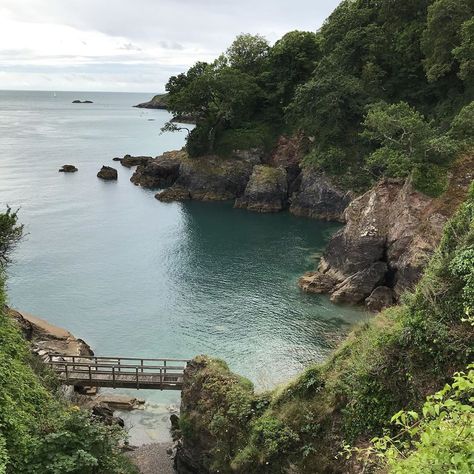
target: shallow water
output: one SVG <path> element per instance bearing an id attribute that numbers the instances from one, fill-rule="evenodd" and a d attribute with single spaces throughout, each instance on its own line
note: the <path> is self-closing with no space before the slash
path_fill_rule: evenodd
<path id="1" fill-rule="evenodd" d="M 361 311 L 332 305 L 326 297 L 302 294 L 297 287 L 297 278 L 305 271 L 311 269 L 337 225 L 294 217 L 290 214 L 262 215 L 234 209 L 231 203 L 161 203 L 154 199 L 154 193 L 134 186 L 128 181 L 133 172 L 110 160 L 125 153 L 155 156 L 167 150 L 179 148 L 184 144 L 184 134 L 160 135 L 159 130 L 169 116 L 166 111 L 135 109 L 132 105 L 149 99 L 149 94 L 84 93 L 8 92 L 0 91 L 0 205 L 18 208 L 27 234 L 17 251 L 8 282 L 10 304 L 64 327 L 88 342 L 99 355 L 187 358 L 202 353 L 224 358 L 232 369 L 250 378 L 260 388 L 268 388 L 291 377 L 311 362 L 323 360 L 334 346 L 334 341 L 354 323 L 365 317 Z M 179 402 L 177 393 L 144 392 L 137 393 L 151 402 L 149 413 L 164 413 L 166 405 Z M 103 163 L 118 168 L 119 182 L 103 182 L 95 177 Z M 80 170 L 72 175 L 57 172 L 62 164 L 75 164 Z M 76 99 L 92 99 L 95 104 L 71 104 Z M 148 414 L 131 415 L 131 422 L 140 425 L 139 418 Z"/>

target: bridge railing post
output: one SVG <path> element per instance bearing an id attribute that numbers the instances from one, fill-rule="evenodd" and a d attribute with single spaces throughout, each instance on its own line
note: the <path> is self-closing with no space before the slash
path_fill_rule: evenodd
<path id="1" fill-rule="evenodd" d="M 66 378 L 66 382 L 70 382 L 69 381 L 68 366 L 66 361 L 65 363 L 65 368 Z"/>
<path id="2" fill-rule="evenodd" d="M 137 391 L 139 388 L 139 369 L 140 368 L 136 367 L 136 379 Z"/>
<path id="3" fill-rule="evenodd" d="M 91 365 L 88 366 L 89 377 L 89 381 L 92 385 L 92 370 Z"/>
<path id="4" fill-rule="evenodd" d="M 112 376 L 113 386 L 114 390 L 116 388 L 115 377 L 115 366 L 112 366 Z"/>

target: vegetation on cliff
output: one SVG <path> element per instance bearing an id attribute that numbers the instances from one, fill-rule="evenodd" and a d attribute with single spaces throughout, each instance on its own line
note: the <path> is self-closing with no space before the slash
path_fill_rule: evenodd
<path id="1" fill-rule="evenodd" d="M 118 445 L 124 438 L 125 433 L 117 427 L 106 426 L 92 417 L 89 413 L 69 404 L 62 399 L 54 375 L 44 368 L 34 358 L 20 332 L 11 319 L 6 315 L 5 274 L 5 263 L 9 261 L 10 251 L 21 235 L 22 227 L 17 224 L 17 214 L 10 210 L 0 215 L 0 474 L 62 474 L 66 473 L 89 474 L 115 474 L 136 472 L 122 455 Z"/>
<path id="2" fill-rule="evenodd" d="M 474 343 L 474 184 L 466 201 L 446 226 L 441 243 L 414 292 L 405 295 L 401 306 L 388 309 L 355 330 L 325 364 L 312 366 L 290 384 L 271 393 L 257 396 L 222 364 L 201 357 L 188 375 L 186 384 L 192 390 L 183 392 L 183 427 L 184 441 L 180 459 L 198 461 L 201 472 L 277 473 L 282 472 L 349 472 L 362 467 L 400 472 L 451 472 L 472 472 L 473 371 L 465 369 L 472 360 Z M 437 389 L 442 391 L 428 399 Z"/>
<path id="3" fill-rule="evenodd" d="M 472 62 L 474 0 L 420 0 L 384 2 L 361 0 L 344 0 L 317 33 L 294 31 L 286 34 L 271 47 L 262 36 L 240 35 L 224 54 L 211 63 L 198 62 L 186 72 L 170 78 L 167 85 L 169 109 L 175 114 L 192 114 L 198 123 L 188 138 L 187 147 L 191 156 L 215 153 L 225 155 L 232 149 L 271 148 L 279 134 L 303 131 L 311 142 L 305 161 L 334 176 L 347 187 L 357 190 L 365 189 L 380 177 L 405 177 L 411 174 L 419 190 L 435 195 L 443 191 L 446 175 L 453 157 L 472 141 L 473 128 L 461 125 L 474 121 L 474 68 Z"/>

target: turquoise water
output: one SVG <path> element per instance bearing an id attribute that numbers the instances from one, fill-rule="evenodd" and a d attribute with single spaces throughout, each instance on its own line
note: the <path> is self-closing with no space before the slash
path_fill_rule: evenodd
<path id="1" fill-rule="evenodd" d="M 155 156 L 167 150 L 179 148 L 185 143 L 183 134 L 160 135 L 159 129 L 168 118 L 167 111 L 135 109 L 132 105 L 149 99 L 149 94 L 82 93 L 10 92 L 0 91 L 0 205 L 18 208 L 27 234 L 15 255 L 8 282 L 10 304 L 66 328 L 89 343 L 97 354 L 152 357 L 189 357 L 204 353 L 224 358 L 233 370 L 249 377 L 261 388 L 268 388 L 291 377 L 311 362 L 324 360 L 340 333 L 365 316 L 357 310 L 335 306 L 324 297 L 303 294 L 297 287 L 297 277 L 311 268 L 337 225 L 294 217 L 288 214 L 262 215 L 233 209 L 231 203 L 161 203 L 154 199 L 154 193 L 134 186 L 128 181 L 133 172 L 110 160 L 128 153 Z M 119 182 L 103 182 L 95 177 L 102 164 L 118 167 Z M 154 402 L 177 402 L 177 394 L 141 393 Z M 62 164 L 75 164 L 80 170 L 74 174 L 57 173 Z M 75 98 L 93 100 L 95 104 L 70 104 Z"/>

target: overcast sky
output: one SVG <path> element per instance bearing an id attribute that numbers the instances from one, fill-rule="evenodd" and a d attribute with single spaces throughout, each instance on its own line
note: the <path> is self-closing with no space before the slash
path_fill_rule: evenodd
<path id="1" fill-rule="evenodd" d="M 316 31 L 341 0 L 114 0 L 0 0 L 0 89 L 118 91 L 141 92 L 162 92 L 169 76 L 184 71 L 197 60 L 211 60 L 226 49 L 238 33 L 260 33 L 272 43 L 285 33 L 294 29 Z"/>

